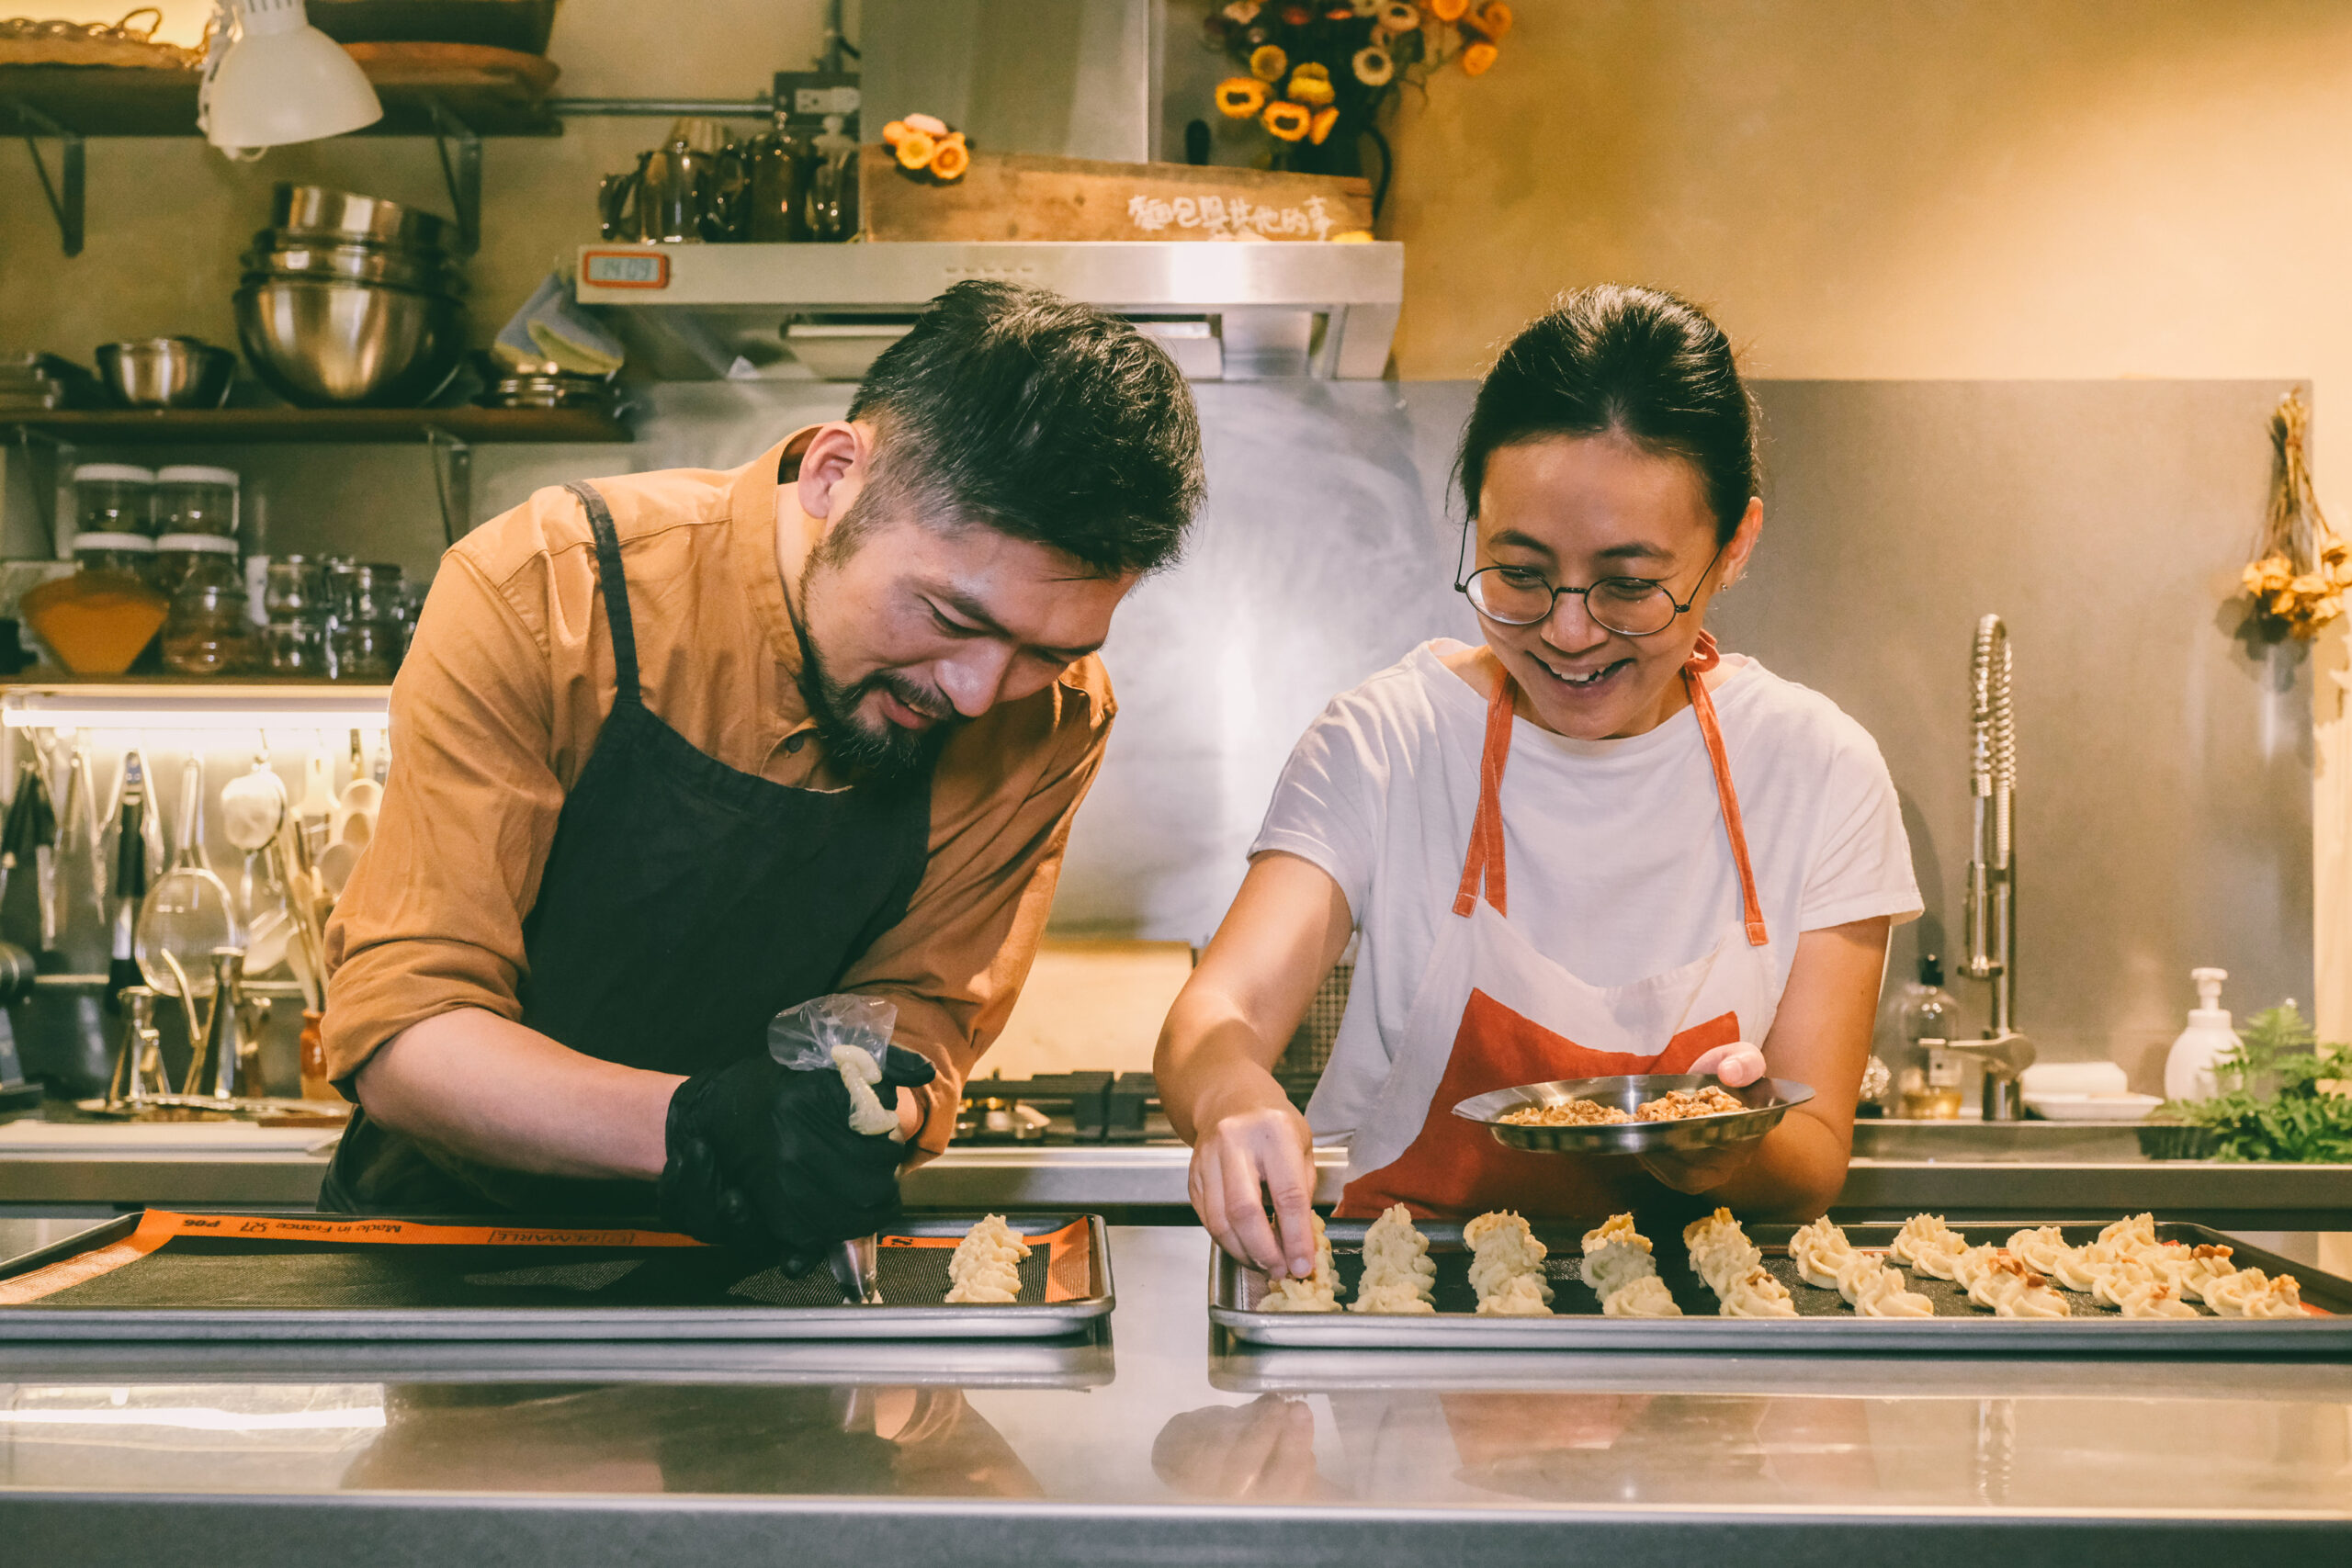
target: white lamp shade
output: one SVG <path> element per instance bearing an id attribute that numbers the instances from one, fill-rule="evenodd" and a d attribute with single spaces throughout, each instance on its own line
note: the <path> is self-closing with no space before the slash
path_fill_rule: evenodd
<path id="1" fill-rule="evenodd" d="M 382 118 L 382 107 L 361 68 L 342 47 L 318 30 L 305 24 L 283 30 L 249 30 L 230 45 L 214 64 L 206 86 L 208 141 L 223 149 L 255 149 L 315 140 L 356 130 Z"/>

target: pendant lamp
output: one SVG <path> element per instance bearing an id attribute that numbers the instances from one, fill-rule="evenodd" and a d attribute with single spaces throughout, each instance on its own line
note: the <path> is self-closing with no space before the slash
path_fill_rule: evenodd
<path id="1" fill-rule="evenodd" d="M 356 130 L 382 118 L 382 107 L 361 68 L 341 46 L 309 24 L 303 0 L 216 0 L 215 17 L 198 96 L 198 126 L 209 142 L 234 156 L 255 156 L 269 147 L 320 139 Z"/>

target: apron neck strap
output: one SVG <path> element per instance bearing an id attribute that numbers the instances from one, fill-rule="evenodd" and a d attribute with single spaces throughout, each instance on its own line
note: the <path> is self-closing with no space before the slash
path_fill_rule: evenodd
<path id="1" fill-rule="evenodd" d="M 1719 803 L 1740 882 L 1746 938 L 1754 948 L 1767 945 L 1768 934 L 1740 811 L 1716 712 L 1702 673 L 1721 661 L 1711 635 L 1702 633 L 1698 647 L 1681 672 L 1715 779 Z"/>
<path id="2" fill-rule="evenodd" d="M 1481 760 L 1479 797 L 1462 877 L 1453 904 L 1453 914 L 1467 918 L 1476 908 L 1483 880 L 1485 896 L 1498 915 L 1507 916 L 1507 891 L 1502 825 L 1499 807 L 1499 787 L 1510 750 L 1516 694 L 1515 683 L 1508 673 L 1498 669 L 1498 686 L 1489 700 Z"/>
<path id="3" fill-rule="evenodd" d="M 1508 917 L 1506 864 L 1498 793 L 1510 750 L 1517 688 L 1509 674 L 1498 671 L 1498 685 L 1488 702 L 1481 760 L 1479 797 L 1453 913 L 1464 919 L 1473 913 L 1481 893 L 1498 916 Z M 1721 654 L 1711 634 L 1703 632 L 1681 673 L 1714 777 L 1718 799 L 1740 882 L 1745 931 L 1750 946 L 1766 946 L 1769 937 L 1725 748 L 1713 700 L 1702 675 L 1720 663 Z"/>
<path id="4" fill-rule="evenodd" d="M 584 480 L 567 483 L 564 487 L 580 501 L 590 522 L 616 666 L 616 703 L 641 704 L 641 689 L 627 583 L 616 533 L 608 506 L 594 485 Z"/>

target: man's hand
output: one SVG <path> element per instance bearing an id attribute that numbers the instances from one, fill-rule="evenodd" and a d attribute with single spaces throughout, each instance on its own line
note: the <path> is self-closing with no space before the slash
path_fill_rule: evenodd
<path id="1" fill-rule="evenodd" d="M 837 1071 L 788 1071 L 762 1052 L 682 1083 L 670 1101 L 666 1123 L 666 1161 L 659 1186 L 663 1222 L 700 1239 L 750 1254 L 810 1260 L 833 1242 L 871 1234 L 895 1224 L 901 1213 L 897 1178 L 906 1147 L 885 1134 L 861 1135 L 849 1129 L 850 1098 Z M 892 1045 L 875 1092 L 892 1109 L 899 1087 L 920 1087 L 936 1077 L 933 1064 L 917 1053 Z"/>

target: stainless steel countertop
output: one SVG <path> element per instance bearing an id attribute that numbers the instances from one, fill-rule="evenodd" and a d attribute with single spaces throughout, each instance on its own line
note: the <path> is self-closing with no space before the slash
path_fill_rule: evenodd
<path id="1" fill-rule="evenodd" d="M 945 1346 L 79 1347 L 11 1349 L 0 1382 L 0 1535 L 25 1562 L 982 1562 L 1241 1561 L 1494 1563 L 1583 1544 L 1627 1564 L 1682 1562 L 1720 1551 L 1759 1564 L 1926 1550 L 2031 1562 L 2242 1561 L 2254 1551 L 2320 1549 L 2319 1535 L 2352 1531 L 2352 1365 L 1237 1352 L 1213 1342 L 1204 1306 L 1209 1242 L 1195 1227 L 1114 1227 L 1115 1313 L 1106 1344 Z"/>
<path id="2" fill-rule="evenodd" d="M 1933 1211 L 1953 1215 L 2030 1213 L 2053 1219 L 2146 1209 L 2226 1224 L 2287 1229 L 2352 1228 L 2352 1166 L 2263 1165 L 2201 1161 L 2153 1161 L 2138 1157 L 2129 1128 L 2031 1123 L 2002 1129 L 1862 1123 L 1838 1211 L 1858 1217 Z M 0 1210 L 54 1205 L 306 1207 L 313 1204 L 328 1156 L 325 1147 L 181 1152 L 133 1146 L 25 1149 L 0 1141 Z M 910 1205 L 956 1209 L 1182 1208 L 1190 1151 L 1179 1144 L 960 1146 L 909 1174 L 903 1187 Z M 1344 1152 L 1317 1150 L 1319 1201 L 1340 1198 Z"/>

